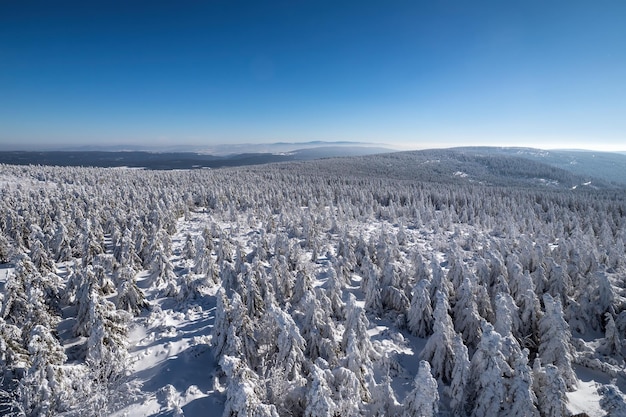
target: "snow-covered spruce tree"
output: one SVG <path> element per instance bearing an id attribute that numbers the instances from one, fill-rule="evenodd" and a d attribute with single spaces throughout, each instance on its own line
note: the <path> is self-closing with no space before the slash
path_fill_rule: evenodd
<path id="1" fill-rule="evenodd" d="M 474 296 L 474 285 L 468 276 L 462 279 L 462 284 L 457 290 L 456 295 L 457 299 L 453 309 L 454 323 L 456 331 L 463 336 L 464 342 L 472 355 L 481 337 L 481 318 L 478 311 Z"/>
<path id="2" fill-rule="evenodd" d="M 117 309 L 123 310 L 137 316 L 143 308 L 147 308 L 149 304 L 146 300 L 143 292 L 137 285 L 135 277 L 135 270 L 128 266 L 121 266 L 116 273 L 116 281 L 118 282 L 116 304 Z"/>
<path id="3" fill-rule="evenodd" d="M 407 325 L 410 332 L 414 335 L 423 338 L 430 336 L 432 334 L 433 324 L 433 312 L 429 292 L 429 281 L 422 279 L 414 285 L 409 311 L 407 318 Z"/>
<path id="4" fill-rule="evenodd" d="M 310 374 L 310 381 L 306 396 L 306 407 L 304 415 L 306 417 L 334 416 L 337 407 L 332 398 L 332 392 L 327 380 L 325 372 L 314 363 L 311 367 Z"/>
<path id="5" fill-rule="evenodd" d="M 626 415 L 626 402 L 622 393 L 615 383 L 610 383 L 612 384 L 603 385 L 598 388 L 597 391 L 601 396 L 600 405 L 608 414 L 606 415 L 610 417 L 617 416 L 622 416 Z"/>
<path id="6" fill-rule="evenodd" d="M 81 270 L 77 271 L 78 283 L 78 287 L 76 293 L 76 298 L 75 302 L 77 306 L 76 320 L 73 329 L 73 334 L 76 336 L 83 336 L 88 337 L 91 331 L 92 322 L 91 321 L 90 310 L 94 301 L 94 295 L 102 295 L 99 291 L 99 287 L 91 265 L 89 265 Z"/>
<path id="7" fill-rule="evenodd" d="M 402 412 L 401 405 L 398 401 L 392 385 L 392 379 L 390 373 L 390 362 L 391 360 L 386 353 L 383 359 L 383 377 L 381 383 L 375 385 L 371 391 L 372 393 L 372 397 L 370 403 L 369 412 L 372 417 L 381 417 L 391 415 L 397 415 Z"/>
<path id="8" fill-rule="evenodd" d="M 3 235 L 5 234 L 0 233 L 0 264 L 7 263 L 9 262 L 13 253 L 13 250 L 11 244 L 10 244 L 8 239 Z"/>
<path id="9" fill-rule="evenodd" d="M 538 357 L 534 362 L 533 369 L 534 391 L 537 397 L 538 405 L 538 409 L 542 417 L 561 417 L 567 415 L 567 407 L 566 384 L 556 366 L 549 364 L 544 367 L 541 365 L 541 361 Z"/>
<path id="10" fill-rule="evenodd" d="M 364 257 L 360 270 L 362 275 L 361 288 L 364 293 L 365 300 L 364 303 L 365 311 L 379 317 L 382 315 L 383 311 L 382 299 L 380 281 L 380 274 L 377 266 L 372 263 L 368 257 Z"/>
<path id="11" fill-rule="evenodd" d="M 295 277 L 291 271 L 290 266 L 286 257 L 282 256 L 278 257 L 274 257 L 270 262 L 270 269 L 269 274 L 272 285 L 276 294 L 277 302 L 281 305 L 283 305 L 290 300 L 293 294 L 293 290 L 295 283 Z"/>
<path id="12" fill-rule="evenodd" d="M 293 306 L 298 305 L 306 294 L 313 290 L 313 286 L 312 279 L 308 270 L 303 266 L 296 271 L 296 276 L 292 296 L 290 301 Z"/>
<path id="13" fill-rule="evenodd" d="M 467 348 L 464 344 L 461 335 L 457 334 L 453 340 L 453 346 L 454 364 L 452 372 L 450 385 L 448 389 L 450 400 L 450 409 L 454 416 L 462 417 L 467 415 L 466 405 L 468 400 L 468 388 L 470 368 L 470 362 Z"/>
<path id="14" fill-rule="evenodd" d="M 605 316 L 606 323 L 605 328 L 605 336 L 597 350 L 602 354 L 611 357 L 623 358 L 623 354 L 624 342 L 618 331 L 614 320 L 611 314 L 607 312 Z"/>
<path id="15" fill-rule="evenodd" d="M 614 305 L 616 297 L 613 287 L 606 272 L 602 271 L 597 271 L 592 282 L 591 299 L 591 305 L 587 308 L 583 307 L 588 313 L 589 320 L 591 325 L 594 330 L 604 330 L 605 319 L 607 312 L 613 316 L 615 315 L 615 307 Z"/>
<path id="16" fill-rule="evenodd" d="M 94 258 L 93 264 L 93 272 L 95 276 L 96 281 L 100 291 L 104 295 L 109 295 L 115 293 L 115 287 L 104 266 L 99 263 L 102 262 L 106 262 L 101 257 L 101 255 L 99 255 Z M 112 268 L 108 268 L 109 272 Z"/>
<path id="17" fill-rule="evenodd" d="M 492 325 L 483 320 L 482 329 L 482 336 L 476 351 L 471 360 L 470 375 L 469 403 L 472 417 L 485 417 L 502 415 L 502 409 L 506 400 L 506 393 L 505 378 L 511 377 L 512 371 L 501 351 L 501 336 L 494 330 Z"/>
<path id="18" fill-rule="evenodd" d="M 263 326 L 259 339 L 267 348 L 263 350 L 265 354 L 263 362 L 263 375 L 266 379 L 268 402 L 276 405 L 281 415 L 288 415 L 301 414 L 304 407 L 302 400 L 307 380 L 302 372 L 306 361 L 304 353 L 305 343 L 296 325 L 291 316 L 275 305 L 269 305 L 265 322 L 267 327 Z"/>
<path id="19" fill-rule="evenodd" d="M 341 283 L 333 267 L 327 269 L 328 274 L 328 278 L 326 283 L 327 295 L 330 301 L 330 309 L 332 317 L 337 320 L 343 321 L 345 317 L 345 304 L 342 300 L 343 292 L 342 288 Z"/>
<path id="20" fill-rule="evenodd" d="M 39 240 L 35 240 L 31 245 L 30 250 L 30 257 L 36 269 L 38 270 L 40 274 L 45 275 L 55 271 L 55 265 L 53 261 L 48 253 L 44 247 L 43 243 Z"/>
<path id="21" fill-rule="evenodd" d="M 554 299 L 550 294 L 544 294 L 543 298 L 545 309 L 544 315 L 539 322 L 539 355 L 541 362 L 547 365 L 551 364 L 557 367 L 560 375 L 564 380 L 568 390 L 575 390 L 577 379 L 571 365 L 572 357 L 571 334 L 567 323 L 564 318 L 560 301 Z"/>
<path id="22" fill-rule="evenodd" d="M 527 270 L 518 278 L 515 291 L 512 295 L 518 308 L 519 314 L 519 334 L 520 340 L 527 340 L 524 344 L 527 348 L 532 345 L 536 345 L 536 339 L 538 320 L 540 313 L 540 304 L 535 292 L 534 282 Z"/>
<path id="23" fill-rule="evenodd" d="M 246 305 L 248 316 L 253 319 L 257 319 L 263 316 L 266 309 L 264 293 L 269 288 L 265 285 L 268 281 L 264 267 L 256 257 L 244 274 L 244 289 L 242 299 Z"/>
<path id="24" fill-rule="evenodd" d="M 185 243 L 182 252 L 182 257 L 187 260 L 194 260 L 196 257 L 196 248 L 194 240 L 189 232 L 185 236 Z"/>
<path id="25" fill-rule="evenodd" d="M 30 284 L 33 276 L 38 274 L 33 265 L 25 254 L 17 260 L 14 272 L 8 275 L 7 279 L 4 285 L 4 295 L 1 306 L 1 317 L 6 320 L 9 324 L 15 325 L 20 328 L 24 327 L 30 319 L 29 315 L 32 307 L 29 302 L 29 294 Z"/>
<path id="26" fill-rule="evenodd" d="M 437 300 L 436 293 L 439 291 L 445 296 L 446 300 L 449 300 L 451 294 L 453 294 L 453 289 L 451 285 L 447 280 L 437 258 L 433 256 L 430 263 L 431 268 L 431 272 L 432 278 L 430 282 L 430 296 L 433 309 L 435 309 Z"/>
<path id="27" fill-rule="evenodd" d="M 234 293 L 230 302 L 230 310 L 229 314 L 230 320 L 230 325 L 227 329 L 226 345 L 223 354 L 233 355 L 245 361 L 251 369 L 255 370 L 259 364 L 261 359 L 259 356 L 259 348 L 256 335 L 257 323 L 249 316 L 246 308 L 238 293 Z M 236 340 L 233 336 L 236 336 Z"/>
<path id="28" fill-rule="evenodd" d="M 362 414 L 362 409 L 363 403 L 361 399 L 361 393 L 360 384 L 356 375 L 350 369 L 340 366 L 332 369 L 332 380 L 331 389 L 333 402 L 337 405 L 335 415 L 342 416 L 357 416 Z"/>
<path id="29" fill-rule="evenodd" d="M 94 225 L 89 219 L 85 219 L 82 226 L 80 248 L 83 268 L 90 264 L 95 256 L 105 252 L 103 247 L 104 237 L 97 223 Z"/>
<path id="30" fill-rule="evenodd" d="M 546 277 L 548 284 L 548 291 L 553 298 L 558 299 L 561 303 L 561 305 L 566 305 L 569 298 L 571 297 L 572 285 L 571 279 L 564 268 L 561 265 L 557 264 L 553 258 L 549 257 L 544 260 L 544 264 L 546 272 Z"/>
<path id="31" fill-rule="evenodd" d="M 302 312 L 301 334 L 305 340 L 306 344 L 306 357 L 313 361 L 320 357 L 331 364 L 335 366 L 341 348 L 339 342 L 335 339 L 336 328 L 333 320 L 328 320 L 330 313 L 324 309 L 329 307 L 328 299 L 322 290 L 318 286 L 317 291 L 313 290 L 308 291 L 300 304 Z"/>
<path id="32" fill-rule="evenodd" d="M 421 359 L 428 361 L 432 368 L 433 375 L 439 380 L 447 384 L 450 381 L 454 362 L 454 354 L 452 350 L 452 344 L 455 334 L 453 324 L 448 312 L 449 306 L 447 299 L 443 293 L 437 291 L 436 298 L 436 305 L 434 313 L 434 318 L 433 333 L 428 340 L 420 355 Z"/>
<path id="33" fill-rule="evenodd" d="M 370 359 L 377 358 L 378 354 L 374 349 L 367 331 L 369 325 L 369 321 L 367 318 L 363 309 L 357 305 L 356 297 L 350 292 L 346 306 L 346 314 L 345 329 L 342 340 L 342 344 L 344 348 L 348 345 L 349 331 L 353 331 L 356 338 L 357 348 L 365 364 L 368 364 Z"/>
<path id="34" fill-rule="evenodd" d="M 495 310 L 496 320 L 494 326 L 495 330 L 503 337 L 506 337 L 510 334 L 519 336 L 520 334 L 519 330 L 520 326 L 519 313 L 518 308 L 513 299 L 508 293 L 498 293 L 495 298 Z"/>
<path id="35" fill-rule="evenodd" d="M 534 385 L 532 369 L 528 365 L 528 350 L 526 348 L 514 357 L 512 366 L 513 372 L 512 377 L 507 382 L 507 399 L 505 409 L 507 416 L 516 417 L 539 417 L 539 412 L 536 407 L 537 399 L 533 389 Z"/>
<path id="36" fill-rule="evenodd" d="M 18 379 L 25 371 L 29 361 L 28 351 L 24 344 L 24 338 L 19 327 L 8 323 L 4 319 L 0 317 L 0 390 L 4 389 L 12 392 L 13 386 Z"/>
<path id="37" fill-rule="evenodd" d="M 92 379 L 106 388 L 109 384 L 114 383 L 120 378 L 124 376 L 128 364 L 127 337 L 128 329 L 127 325 L 130 320 L 130 316 L 127 312 L 116 309 L 114 304 L 100 296 L 97 292 L 93 291 L 91 297 L 90 311 L 89 312 L 91 328 L 87 344 L 87 353 L 86 362 L 92 373 Z"/>
<path id="38" fill-rule="evenodd" d="M 431 374 L 431 369 L 429 363 L 422 360 L 419 364 L 418 372 L 413 382 L 413 390 L 407 395 L 403 406 L 404 410 L 403 417 L 421 416 L 426 417 L 433 417 L 437 415 L 438 409 L 439 398 L 437 380 Z"/>
<path id="39" fill-rule="evenodd" d="M 460 248 L 453 242 L 450 248 L 447 253 L 446 257 L 448 261 L 448 272 L 446 276 L 448 282 L 450 282 L 453 288 L 457 289 L 461 286 L 464 279 L 467 275 L 467 271 L 464 270 L 464 266 L 462 256 L 460 252 Z"/>
<path id="40" fill-rule="evenodd" d="M 223 417 L 278 417 L 279 415 L 275 406 L 262 403 L 263 394 L 261 384 L 257 375 L 247 366 L 245 362 L 235 357 L 226 355 L 221 358 L 219 363 L 227 378 L 228 384 L 226 391 L 226 399 Z"/>
<path id="41" fill-rule="evenodd" d="M 17 398 L 24 413 L 28 416 L 52 416 L 67 410 L 72 402 L 72 395 L 71 382 L 64 372 L 63 365 L 67 359 L 62 346 L 52 334 L 50 329 L 41 325 L 35 325 L 29 335 L 28 349 L 30 366 L 26 370 L 24 377 L 20 380 L 17 392 Z"/>
<path id="42" fill-rule="evenodd" d="M 229 303 L 223 288 L 220 287 L 216 295 L 216 304 L 214 325 L 212 330 L 211 345 L 212 345 L 215 358 L 219 360 L 223 354 L 234 356 L 239 352 L 226 352 L 225 350 L 228 345 L 228 332 L 231 323 Z"/>

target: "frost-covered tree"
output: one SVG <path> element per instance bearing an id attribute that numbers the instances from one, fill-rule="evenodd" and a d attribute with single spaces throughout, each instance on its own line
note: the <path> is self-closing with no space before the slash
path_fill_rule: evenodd
<path id="1" fill-rule="evenodd" d="M 327 295 L 330 301 L 330 310 L 333 318 L 339 320 L 343 320 L 345 317 L 345 304 L 342 300 L 343 292 L 342 288 L 341 283 L 333 267 L 328 268 L 328 278 L 326 283 L 327 289 Z"/>
<path id="2" fill-rule="evenodd" d="M 432 376 L 429 362 L 421 360 L 419 364 L 418 372 L 413 382 L 413 390 L 408 394 L 403 406 L 404 410 L 403 417 L 409 417 L 417 416 L 432 417 L 437 416 L 439 397 L 437 380 Z"/>
<path id="3" fill-rule="evenodd" d="M 544 294 L 543 298 L 545 309 L 544 315 L 539 322 L 539 355 L 542 363 L 555 365 L 569 390 L 575 390 L 577 380 L 571 364 L 572 358 L 571 334 L 567 323 L 564 318 L 560 301 L 553 298 L 548 294 Z"/>
<path id="4" fill-rule="evenodd" d="M 501 336 L 493 328 L 491 324 L 483 321 L 482 328 L 482 336 L 476 351 L 471 360 L 470 377 L 471 383 L 469 392 L 472 399 L 471 412 L 471 417 L 484 417 L 500 415 L 506 400 L 506 393 L 505 378 L 511 377 L 512 371 L 501 351 Z"/>
<path id="5" fill-rule="evenodd" d="M 624 342 L 619 333 L 616 327 L 615 321 L 610 313 L 606 313 L 605 316 L 606 323 L 605 328 L 605 336 L 600 345 L 598 349 L 599 352 L 607 356 L 610 356 L 620 358 L 622 357 Z"/>
<path id="6" fill-rule="evenodd" d="M 536 359 L 533 366 L 534 386 L 534 391 L 537 397 L 538 403 L 538 409 L 542 417 L 561 417 L 567 415 L 567 407 L 566 384 L 561 376 L 558 368 L 551 364 L 546 365 L 545 367 L 541 365 L 540 359 Z"/>
<path id="7" fill-rule="evenodd" d="M 481 337 L 481 318 L 478 311 L 474 295 L 474 286 L 471 280 L 467 277 L 462 279 L 462 284 L 457 290 L 456 296 L 457 300 L 453 308 L 455 329 L 462 335 L 465 343 L 472 353 Z"/>
<path id="8" fill-rule="evenodd" d="M 87 344 L 87 353 L 86 362 L 91 370 L 94 380 L 106 386 L 124 376 L 128 362 L 127 339 L 129 316 L 127 312 L 116 309 L 114 304 L 93 291 L 89 311 L 91 327 Z"/>
<path id="9" fill-rule="evenodd" d="M 10 384 L 10 381 L 17 381 L 18 374 L 22 374 L 26 368 L 29 360 L 27 346 L 24 345 L 24 338 L 21 329 L 17 326 L 7 323 L 4 319 L 0 318 L 0 369 L 2 373 L 0 375 L 0 388 L 4 388 L 3 385 Z"/>
<path id="10" fill-rule="evenodd" d="M 372 398 L 370 402 L 370 414 L 374 417 L 381 417 L 391 415 L 397 415 L 401 413 L 401 405 L 398 401 L 392 385 L 392 379 L 390 373 L 390 358 L 385 354 L 384 359 L 383 376 L 381 383 L 375 385 L 371 391 L 372 393 Z"/>
<path id="11" fill-rule="evenodd" d="M 361 405 L 362 407 L 360 384 L 356 375 L 351 370 L 341 366 L 332 369 L 331 388 L 333 401 L 336 405 L 335 415 L 340 415 L 355 416 L 361 414 Z"/>
<path id="12" fill-rule="evenodd" d="M 528 350 L 524 349 L 514 358 L 512 366 L 513 372 L 512 376 L 507 382 L 507 399 L 505 409 L 506 416 L 517 417 L 539 417 L 539 412 L 536 407 L 537 399 L 533 389 L 534 384 L 532 370 L 528 365 Z"/>
<path id="13" fill-rule="evenodd" d="M 336 363 L 341 348 L 338 340 L 336 340 L 336 329 L 333 320 L 328 320 L 329 312 L 324 309 L 328 308 L 329 302 L 325 295 L 322 291 L 311 291 L 307 292 L 302 302 L 302 313 L 301 334 L 306 342 L 306 356 L 314 361 L 320 357 L 332 364 Z"/>
<path id="14" fill-rule="evenodd" d="M 500 293 L 496 295 L 495 302 L 495 308 L 496 322 L 495 320 L 494 328 L 501 336 L 506 337 L 510 334 L 519 335 L 519 328 L 520 328 L 518 308 L 513 299 L 508 293 Z"/>
<path id="15" fill-rule="evenodd" d="M 455 334 L 453 324 L 448 312 L 449 306 L 447 299 L 443 293 L 437 292 L 436 296 L 437 302 L 434 313 L 434 318 L 433 333 L 428 340 L 420 355 L 421 359 L 428 361 L 432 368 L 433 375 L 438 379 L 446 383 L 450 382 L 454 361 L 454 354 L 452 350 L 452 344 Z"/>
<path id="16" fill-rule="evenodd" d="M 187 260 L 194 260 L 196 256 L 196 248 L 194 240 L 191 235 L 190 233 L 187 233 L 185 237 L 185 243 L 183 247 L 182 254 L 183 258 Z"/>
<path id="17" fill-rule="evenodd" d="M 454 416 L 467 416 L 466 404 L 468 392 L 467 392 L 470 374 L 470 362 L 467 348 L 464 344 L 461 336 L 457 334 L 454 338 L 452 348 L 453 348 L 454 362 L 449 389 L 450 404 L 450 408 Z"/>
<path id="18" fill-rule="evenodd" d="M 607 412 L 609 417 L 626 415 L 626 402 L 622 393 L 615 383 L 599 386 L 597 392 L 601 395 L 600 406 Z"/>
<path id="19" fill-rule="evenodd" d="M 434 310 L 436 306 L 437 299 L 436 294 L 439 290 L 445 297 L 447 301 L 448 300 L 452 291 L 451 285 L 446 279 L 443 271 L 437 258 L 433 256 L 430 263 L 431 270 L 430 295 L 432 305 Z"/>
<path id="20" fill-rule="evenodd" d="M 116 307 L 121 310 L 123 310 L 135 315 L 139 314 L 141 310 L 145 308 L 149 305 L 145 298 L 143 292 L 137 285 L 135 277 L 135 272 L 130 266 L 122 266 L 117 273 L 117 279 L 118 283 L 117 290 Z"/>
<path id="21" fill-rule="evenodd" d="M 0 264 L 7 263 L 10 261 L 13 251 L 8 239 L 1 233 L 0 234 Z"/>
<path id="22" fill-rule="evenodd" d="M 225 350 L 225 354 L 234 355 L 243 360 L 254 370 L 259 363 L 259 347 L 257 339 L 257 325 L 248 314 L 247 310 L 239 294 L 234 293 L 230 302 L 230 324 L 228 328 L 227 345 Z"/>
<path id="23" fill-rule="evenodd" d="M 305 295 L 311 291 L 313 287 L 312 278 L 306 268 L 302 268 L 297 270 L 296 275 L 291 302 L 292 305 L 295 305 L 299 303 Z"/>
<path id="24" fill-rule="evenodd" d="M 413 288 L 411 303 L 407 318 L 407 325 L 409 330 L 413 335 L 424 338 L 432 334 L 433 322 L 433 312 L 429 292 L 429 282 L 422 278 Z"/>
<path id="25" fill-rule="evenodd" d="M 382 294 L 380 280 L 380 274 L 377 266 L 372 263 L 368 257 L 364 257 L 360 270 L 362 275 L 361 288 L 364 293 L 365 301 L 364 303 L 366 311 L 380 317 L 383 311 Z"/>
<path id="26" fill-rule="evenodd" d="M 524 346 L 532 345 L 536 345 L 536 337 L 539 317 L 540 315 L 540 304 L 536 294 L 534 284 L 529 273 L 527 271 L 519 277 L 517 284 L 517 292 L 512 294 L 518 307 L 519 321 L 519 336 L 521 340 L 526 340 Z"/>
<path id="27" fill-rule="evenodd" d="M 49 328 L 41 325 L 35 325 L 31 331 L 29 337 L 28 349 L 30 365 L 27 369 L 24 376 L 20 381 L 18 389 L 18 400 L 25 415 L 42 416 L 52 416 L 66 410 L 71 403 L 71 398 L 67 391 L 70 390 L 71 382 L 65 374 L 62 366 L 67 359 L 62 346 L 52 334 Z"/>
<path id="28" fill-rule="evenodd" d="M 546 272 L 546 277 L 548 285 L 548 291 L 552 296 L 553 298 L 558 299 L 561 303 L 561 305 L 566 305 L 567 301 L 571 294 L 572 288 L 571 279 L 564 268 L 561 265 L 557 264 L 553 258 L 549 257 L 544 260 Z"/>
<path id="29" fill-rule="evenodd" d="M 220 366 L 226 375 L 228 381 L 228 385 L 226 389 L 226 399 L 223 417 L 279 417 L 278 413 L 274 405 L 265 404 L 262 402 L 263 394 L 260 381 L 257 375 L 247 366 L 245 362 L 237 358 L 225 355 L 220 361 Z"/>
<path id="30" fill-rule="evenodd" d="M 319 368 L 316 364 L 312 364 L 310 375 L 311 380 L 306 395 L 306 402 L 305 417 L 331 416 L 335 415 L 335 411 L 337 407 L 332 398 L 332 391 L 326 379 L 326 376 L 323 370 Z"/>

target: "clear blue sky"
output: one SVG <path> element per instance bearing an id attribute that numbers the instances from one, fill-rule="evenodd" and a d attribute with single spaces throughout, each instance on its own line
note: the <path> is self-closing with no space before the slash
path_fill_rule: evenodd
<path id="1" fill-rule="evenodd" d="M 626 149 L 626 1 L 375 1 L 249 1 L 45 1 L 0 1 L 0 147 L 81 144 L 201 144 L 325 140 L 369 141 L 418 148 L 476 144 L 605 149 Z"/>

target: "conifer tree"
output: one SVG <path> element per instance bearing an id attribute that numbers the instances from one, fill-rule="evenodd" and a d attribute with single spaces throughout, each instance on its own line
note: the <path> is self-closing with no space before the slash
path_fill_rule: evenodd
<path id="1" fill-rule="evenodd" d="M 470 377 L 471 383 L 470 396 L 473 400 L 471 417 L 486 417 L 500 415 L 506 399 L 506 390 L 504 379 L 511 377 L 512 371 L 501 351 L 501 336 L 493 328 L 491 324 L 483 321 L 482 330 L 482 337 L 475 353 L 471 360 Z"/>
<path id="2" fill-rule="evenodd" d="M 429 336 L 432 334 L 433 322 L 433 312 L 429 292 L 429 282 L 422 278 L 414 287 L 407 319 L 407 325 L 410 332 L 416 336 L 424 338 Z"/>
<path id="3" fill-rule="evenodd" d="M 533 366 L 534 382 L 534 391 L 537 397 L 538 403 L 538 409 L 542 417 L 561 417 L 567 414 L 567 407 L 566 384 L 560 374 L 559 370 L 556 366 L 549 364 L 543 367 L 540 359 L 536 359 Z"/>
<path id="4" fill-rule="evenodd" d="M 576 386 L 576 376 L 571 365 L 572 358 L 571 335 L 568 324 L 564 319 L 560 301 L 553 298 L 548 294 L 544 294 L 543 299 L 545 307 L 545 312 L 539 323 L 539 336 L 540 340 L 539 349 L 539 355 L 541 362 L 547 365 L 555 365 L 569 390 L 574 390 Z"/>
<path id="5" fill-rule="evenodd" d="M 454 362 L 449 389 L 450 408 L 454 416 L 467 416 L 466 404 L 468 394 L 469 382 L 470 362 L 467 348 L 464 344 L 461 336 L 457 334 L 453 340 L 453 346 Z"/>
<path id="6" fill-rule="evenodd" d="M 419 364 L 418 372 L 413 382 L 413 390 L 408 394 L 404 404 L 404 417 L 422 416 L 427 417 L 433 417 L 437 415 L 439 398 L 437 380 L 431 374 L 431 369 L 429 363 L 422 360 Z"/>
<path id="7" fill-rule="evenodd" d="M 443 293 L 437 292 L 436 297 L 437 301 L 434 313 L 434 320 L 433 333 L 428 340 L 420 355 L 421 359 L 428 361 L 432 368 L 433 375 L 438 379 L 447 384 L 450 381 L 454 362 L 454 354 L 452 350 L 452 344 L 455 334 L 452 321 L 448 313 L 449 307 L 447 299 Z"/>

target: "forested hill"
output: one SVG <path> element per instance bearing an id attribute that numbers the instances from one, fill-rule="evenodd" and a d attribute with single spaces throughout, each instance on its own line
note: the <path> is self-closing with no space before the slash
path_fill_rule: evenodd
<path id="1" fill-rule="evenodd" d="M 201 152 L 182 151 L 172 152 L 78 150 L 56 151 L 0 151 L 0 163 L 19 165 L 42 165 L 65 166 L 101 167 L 105 168 L 116 167 L 128 167 L 158 170 L 187 169 L 215 168 L 254 165 L 278 162 L 305 160 L 333 157 L 357 156 L 389 152 L 391 150 L 378 147 L 338 145 L 332 146 L 328 145 L 311 148 L 294 149 L 288 151 L 266 152 L 255 151 L 253 147 L 249 151 L 226 154 L 209 154 Z"/>
<path id="2" fill-rule="evenodd" d="M 464 148 L 412 151 L 390 153 L 388 149 L 347 146 L 328 146 L 309 149 L 301 149 L 283 153 L 254 153 L 223 155 L 218 156 L 189 152 L 89 151 L 0 152 L 0 163 L 24 165 L 86 166 L 103 167 L 131 167 L 158 170 L 216 168 L 258 165 L 281 162 L 295 164 L 301 170 L 316 170 L 335 174 L 339 176 L 380 177 L 405 180 L 458 184 L 537 187 L 555 189 L 577 189 L 584 188 L 601 189 L 624 188 L 626 184 L 626 156 L 611 153 L 611 164 L 599 166 L 593 159 L 593 154 L 582 152 L 575 153 L 583 163 L 577 165 L 565 156 L 562 164 L 552 151 L 524 148 Z M 619 157 L 625 160 L 620 166 Z M 577 171 L 576 166 L 585 167 Z"/>
<path id="3" fill-rule="evenodd" d="M 436 182 L 454 184 L 476 184 L 506 186 L 546 187 L 553 189 L 576 189 L 580 187 L 598 189 L 615 188 L 624 186 L 586 175 L 578 175 L 564 169 L 520 156 L 451 149 L 412 151 L 357 157 L 320 160 L 312 162 L 312 166 L 302 166 L 302 170 L 314 168 L 324 172 L 331 172 L 338 175 L 346 175 L 372 177 L 381 177 L 405 180 Z"/>
<path id="4" fill-rule="evenodd" d="M 520 157 L 563 169 L 577 175 L 595 177 L 611 183 L 626 185 L 626 153 L 610 152 L 601 152 L 581 150 L 543 150 L 530 148 L 508 147 L 466 147 L 454 149 L 462 152 L 480 155 L 488 155 L 492 156 L 503 155 Z"/>

